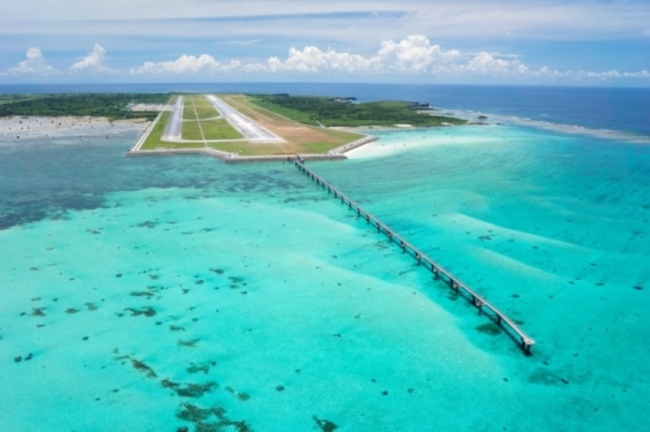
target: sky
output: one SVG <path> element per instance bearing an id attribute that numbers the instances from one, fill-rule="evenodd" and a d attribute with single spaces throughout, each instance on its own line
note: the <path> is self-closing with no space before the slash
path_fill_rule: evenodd
<path id="1" fill-rule="evenodd" d="M 0 83 L 249 82 L 299 81 L 304 82 L 371 82 L 565 85 L 650 86 L 650 0 L 611 1 L 445 0 L 123 0 L 6 0 L 0 3 Z"/>

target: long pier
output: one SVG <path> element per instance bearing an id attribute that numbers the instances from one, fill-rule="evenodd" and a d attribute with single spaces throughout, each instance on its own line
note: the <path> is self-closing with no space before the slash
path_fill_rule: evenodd
<path id="1" fill-rule="evenodd" d="M 448 284 L 450 288 L 454 290 L 457 295 L 461 295 L 468 299 L 478 310 L 479 314 L 486 313 L 495 323 L 505 330 L 510 329 L 514 334 L 510 334 L 518 343 L 525 354 L 530 355 L 532 346 L 536 342 L 524 332 L 514 321 L 475 291 L 463 283 L 455 276 L 384 224 L 319 176 L 305 166 L 302 158 L 296 158 L 293 163 L 299 170 L 313 180 L 320 186 L 324 188 L 343 204 L 348 206 L 350 210 L 356 212 L 358 217 L 365 219 L 368 224 L 372 224 L 378 232 L 386 235 L 390 242 L 394 242 L 402 249 L 403 253 L 408 253 L 417 261 L 418 265 L 422 265 L 433 273 L 435 280 L 440 280 Z"/>

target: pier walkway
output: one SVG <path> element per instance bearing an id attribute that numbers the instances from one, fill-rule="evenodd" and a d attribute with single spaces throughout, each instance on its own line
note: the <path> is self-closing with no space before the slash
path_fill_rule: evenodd
<path id="1" fill-rule="evenodd" d="M 296 158 L 293 163 L 299 170 L 325 189 L 356 213 L 358 217 L 365 219 L 368 224 L 372 224 L 379 232 L 385 234 L 390 242 L 394 242 L 402 249 L 403 253 L 408 253 L 421 265 L 431 272 L 436 280 L 440 280 L 448 284 L 450 288 L 454 290 L 457 295 L 461 295 L 469 300 L 478 310 L 479 314 L 484 313 L 516 340 L 525 354 L 530 355 L 532 346 L 535 342 L 514 321 L 475 291 L 463 283 L 451 273 L 377 219 L 331 185 L 305 166 L 302 158 Z"/>

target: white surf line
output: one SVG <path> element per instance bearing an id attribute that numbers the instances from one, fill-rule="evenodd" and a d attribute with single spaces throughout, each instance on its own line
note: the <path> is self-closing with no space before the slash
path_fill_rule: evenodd
<path id="1" fill-rule="evenodd" d="M 254 142 L 277 143 L 282 143 L 286 142 L 285 140 L 251 119 L 247 117 L 235 109 L 219 98 L 213 95 L 206 95 L 206 97 L 218 111 L 222 113 L 226 120 L 249 141 Z"/>
<path id="2" fill-rule="evenodd" d="M 163 134 L 160 140 L 167 141 L 181 141 L 181 129 L 182 119 L 184 107 L 184 96 L 179 96 L 174 107 L 172 114 L 170 118 Z"/>

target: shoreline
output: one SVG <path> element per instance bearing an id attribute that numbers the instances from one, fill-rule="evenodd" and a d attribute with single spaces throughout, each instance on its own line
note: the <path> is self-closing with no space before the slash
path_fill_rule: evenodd
<path id="1" fill-rule="evenodd" d="M 311 154 L 310 153 L 273 155 L 243 156 L 210 148 L 178 149 L 165 149 L 139 150 L 161 117 L 151 121 L 143 119 L 129 119 L 112 121 L 104 117 L 93 117 L 89 116 L 77 117 L 73 116 L 57 117 L 33 116 L 12 116 L 0 118 L 0 141 L 14 141 L 34 139 L 73 137 L 92 137 L 101 138 L 129 131 L 141 131 L 140 136 L 131 148 L 126 152 L 127 156 L 146 156 L 199 154 L 219 159 L 226 163 L 271 162 L 282 162 L 299 157 L 306 160 L 348 160 L 346 153 L 379 139 L 379 137 L 368 135 L 322 154 Z"/>
<path id="2" fill-rule="evenodd" d="M 71 116 L 59 117 L 29 116 L 12 116 L 0 118 L 0 140 L 7 139 L 18 139 L 49 138 L 69 136 L 95 136 L 119 133 L 131 130 L 143 131 L 152 123 L 144 119 L 129 119 L 112 121 L 104 117 L 92 117 L 88 116 L 80 117 Z"/>

